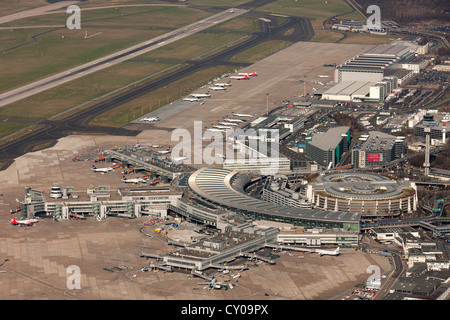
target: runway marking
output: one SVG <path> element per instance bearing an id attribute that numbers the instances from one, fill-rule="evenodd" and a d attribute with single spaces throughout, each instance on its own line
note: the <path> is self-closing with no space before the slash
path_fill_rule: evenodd
<path id="1" fill-rule="evenodd" d="M 242 9 L 236 9 L 233 14 L 228 14 L 228 9 L 213 16 L 191 24 L 152 39 L 152 43 L 159 40 L 167 39 L 156 45 L 149 46 L 148 40 L 127 48 L 120 51 L 92 61 L 65 71 L 60 72 L 56 74 L 9 91 L 0 95 L 0 107 L 4 106 L 9 104 L 55 87 L 78 78 L 83 74 L 87 75 L 103 69 L 107 67 L 104 62 L 109 59 L 113 60 L 109 62 L 114 65 L 127 60 L 133 57 L 146 53 L 162 46 L 173 42 L 208 28 L 211 25 L 203 22 L 213 19 L 217 19 L 223 22 L 241 15 L 249 11 Z M 74 73 L 72 76 L 65 77 L 68 73 Z M 87 69 L 80 73 L 76 72 L 83 69 Z M 190 31 L 184 31 L 187 27 Z M 190 30 L 194 27 L 197 27 L 193 30 Z M 133 50 L 136 52 L 131 53 Z"/>

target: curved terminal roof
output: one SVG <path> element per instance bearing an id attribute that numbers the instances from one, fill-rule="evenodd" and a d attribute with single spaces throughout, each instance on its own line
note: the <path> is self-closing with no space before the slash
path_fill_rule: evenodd
<path id="1" fill-rule="evenodd" d="M 409 185 L 405 185 L 396 181 L 391 180 L 386 177 L 375 174 L 367 173 L 347 173 L 342 172 L 338 173 L 332 173 L 320 176 L 316 179 L 318 183 L 312 185 L 314 189 L 323 189 L 331 195 L 336 197 L 348 199 L 349 198 L 361 200 L 378 200 L 391 199 L 402 195 L 404 188 L 410 187 Z"/>
<path id="2" fill-rule="evenodd" d="M 317 209 L 309 209 L 297 208 L 271 203 L 251 197 L 243 189 L 246 183 L 250 181 L 249 177 L 235 171 L 213 168 L 202 168 L 192 174 L 189 179 L 189 186 L 193 192 L 206 199 L 225 207 L 232 209 L 245 211 L 251 214 L 255 213 L 276 218 L 287 219 L 312 220 L 333 223 L 359 223 L 361 214 L 336 212 Z"/>

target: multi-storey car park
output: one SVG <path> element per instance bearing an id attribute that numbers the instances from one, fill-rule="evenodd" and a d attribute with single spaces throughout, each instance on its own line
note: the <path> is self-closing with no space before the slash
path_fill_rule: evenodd
<path id="1" fill-rule="evenodd" d="M 395 181 L 380 175 L 368 173 L 352 173 L 340 172 L 338 173 L 331 173 L 319 176 L 316 183 L 309 184 L 306 191 L 307 198 L 314 204 L 315 208 L 321 208 L 325 210 L 333 210 L 337 212 L 358 213 L 365 217 L 394 216 L 409 212 L 416 211 L 418 203 L 416 183 L 407 180 Z"/>

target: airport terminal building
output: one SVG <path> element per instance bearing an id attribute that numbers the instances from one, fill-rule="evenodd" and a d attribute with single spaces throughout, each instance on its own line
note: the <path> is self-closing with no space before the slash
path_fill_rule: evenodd
<path id="1" fill-rule="evenodd" d="M 192 174 L 189 178 L 189 188 L 201 199 L 225 210 L 240 214 L 255 220 L 264 220 L 287 223 L 308 228 L 314 228 L 337 232 L 351 232 L 358 233 L 361 215 L 355 212 L 350 213 L 330 211 L 321 209 L 301 208 L 267 202 L 253 197 L 249 195 L 244 191 L 244 187 L 251 181 L 250 177 L 245 174 L 234 171 L 212 168 L 202 168 Z"/>
<path id="2" fill-rule="evenodd" d="M 427 64 L 427 60 L 411 51 L 410 47 L 406 45 L 396 44 L 383 44 L 375 47 L 355 57 L 336 67 L 334 83 L 332 86 L 326 87 L 321 91 L 321 99 L 328 100 L 360 102 L 380 102 L 384 101 L 386 97 L 404 81 L 404 75 L 401 75 L 404 70 L 408 75 L 417 73 L 424 69 Z"/>

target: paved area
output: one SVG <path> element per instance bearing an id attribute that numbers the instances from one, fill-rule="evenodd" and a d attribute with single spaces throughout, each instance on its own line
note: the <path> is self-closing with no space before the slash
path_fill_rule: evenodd
<path id="1" fill-rule="evenodd" d="M 231 271 L 228 275 L 217 276 L 219 282 L 229 281 L 235 287 L 231 290 L 205 290 L 202 279 L 189 277 L 188 273 L 154 271 L 138 272 L 151 261 L 138 257 L 138 251 L 153 252 L 166 252 L 176 250 L 159 239 L 147 237 L 138 230 L 148 218 L 143 217 L 135 220 L 112 218 L 99 222 L 92 219 L 81 221 L 73 220 L 55 223 L 50 219 L 44 219 L 33 227 L 17 227 L 4 223 L 0 223 L 0 263 L 9 258 L 0 268 L 7 273 L 0 273 L 0 299 L 96 299 L 195 300 L 224 299 L 244 300 L 263 299 L 280 299 L 285 300 L 296 299 L 331 299 L 337 297 L 358 283 L 365 281 L 371 275 L 366 273 L 367 266 L 377 264 L 383 272 L 390 268 L 386 258 L 344 248 L 339 257 L 320 257 L 315 254 L 281 253 L 274 266 L 261 263 L 256 267 L 252 261 L 248 270 L 240 272 L 241 278 L 233 278 L 237 271 Z M 81 267 L 80 290 L 68 290 L 67 280 L 70 275 L 66 271 L 71 264 Z M 114 267 L 122 267 L 121 271 Z"/>
<path id="2" fill-rule="evenodd" d="M 138 137 L 143 140 L 150 140 L 156 143 L 174 145 L 167 129 L 186 128 L 193 134 L 194 120 L 201 121 L 203 126 L 211 128 L 226 116 L 230 117 L 232 112 L 250 114 L 254 116 L 249 121 L 267 113 L 267 100 L 270 110 L 282 104 L 285 99 L 294 102 L 302 99 L 305 89 L 304 83 L 299 81 L 306 81 L 306 93 L 313 94 L 315 89 L 319 89 L 334 79 L 334 68 L 324 67 L 323 64 L 342 63 L 359 53 L 363 50 L 361 45 L 349 45 L 325 43 L 299 42 L 238 72 L 249 72 L 258 71 L 258 75 L 253 77 L 249 80 L 231 80 L 232 86 L 223 91 L 211 91 L 211 97 L 203 99 L 203 103 L 180 100 L 147 114 L 143 117 L 160 117 L 162 121 L 156 124 L 140 123 L 136 122 L 129 124 L 126 128 L 144 130 Z M 211 85 L 208 85 L 194 93 L 205 93 Z M 226 82 L 231 79 L 226 76 L 217 82 Z M 329 76 L 327 78 L 321 78 L 317 75 Z"/>

